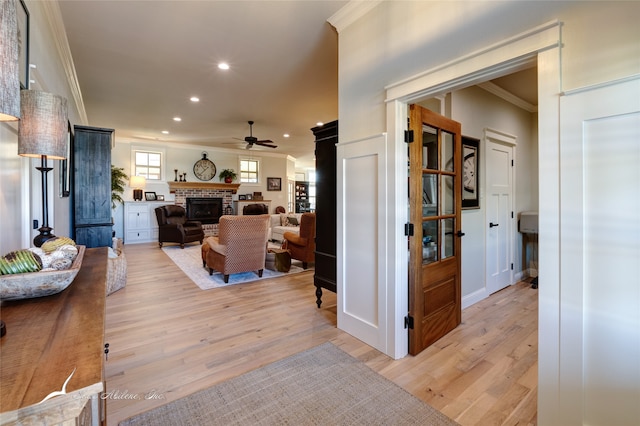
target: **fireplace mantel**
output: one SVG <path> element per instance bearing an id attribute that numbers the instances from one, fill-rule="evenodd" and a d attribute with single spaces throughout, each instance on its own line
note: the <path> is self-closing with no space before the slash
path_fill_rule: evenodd
<path id="1" fill-rule="evenodd" d="M 235 194 L 240 185 L 241 184 L 235 184 L 203 182 L 177 182 L 168 182 L 170 193 L 175 193 L 177 189 L 198 189 L 221 190 L 227 190 L 231 191 Z"/>

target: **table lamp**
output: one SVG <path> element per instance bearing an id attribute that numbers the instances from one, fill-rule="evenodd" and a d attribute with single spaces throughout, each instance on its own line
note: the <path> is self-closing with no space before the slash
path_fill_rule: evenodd
<path id="1" fill-rule="evenodd" d="M 14 1 L 2 1 L 0 4 L 0 121 L 17 121 L 20 116 L 20 93 L 19 70 L 18 26 L 17 19 L 16 6 Z M 0 320 L 0 337 L 4 336 L 6 332 L 6 326 L 4 321 Z"/>
<path id="2" fill-rule="evenodd" d="M 146 183 L 146 179 L 142 176 L 132 176 L 130 179 L 130 185 L 133 189 L 133 197 L 134 201 L 138 201 L 142 200 L 142 188 L 144 188 Z"/>
<path id="3" fill-rule="evenodd" d="M 41 157 L 41 166 L 35 168 L 41 172 L 42 192 L 42 210 L 43 222 L 39 230 L 40 234 L 33 239 L 35 247 L 41 247 L 44 242 L 55 237 L 48 222 L 48 192 L 47 173 L 54 168 L 47 166 L 48 159 L 66 159 L 68 135 L 67 101 L 63 97 L 42 91 L 28 90 L 21 90 L 21 120 L 18 133 L 18 155 L 28 157 Z"/>

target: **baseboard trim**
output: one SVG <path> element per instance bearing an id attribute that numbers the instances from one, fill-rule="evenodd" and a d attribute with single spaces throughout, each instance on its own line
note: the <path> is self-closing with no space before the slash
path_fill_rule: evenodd
<path id="1" fill-rule="evenodd" d="M 465 309 L 482 300 L 489 296 L 485 288 L 483 288 L 463 297 L 461 302 L 462 302 L 461 309 Z"/>

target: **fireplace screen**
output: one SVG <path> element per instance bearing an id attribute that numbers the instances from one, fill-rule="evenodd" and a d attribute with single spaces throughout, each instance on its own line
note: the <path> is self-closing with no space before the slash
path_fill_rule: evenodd
<path id="1" fill-rule="evenodd" d="M 219 219 L 223 212 L 223 198 L 187 198 L 187 208 L 186 206 L 187 218 L 190 220 L 196 220 L 201 222 L 204 224 L 214 224 L 219 223 Z"/>

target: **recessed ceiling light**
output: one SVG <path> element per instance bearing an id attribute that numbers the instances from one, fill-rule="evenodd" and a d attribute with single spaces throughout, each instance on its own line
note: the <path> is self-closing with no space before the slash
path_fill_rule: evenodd
<path id="1" fill-rule="evenodd" d="M 176 117 L 173 118 L 174 121 L 179 122 L 182 120 L 181 118 L 176 116 Z"/>
<path id="2" fill-rule="evenodd" d="M 163 130 L 162 133 L 165 134 L 169 134 L 169 131 Z"/>
<path id="3" fill-rule="evenodd" d="M 317 122 L 317 124 L 316 122 L 317 126 L 323 126 L 324 123 L 322 122 Z"/>
<path id="4" fill-rule="evenodd" d="M 228 63 L 222 62 L 218 64 L 218 68 L 222 70 L 228 70 L 230 68 Z"/>
<path id="5" fill-rule="evenodd" d="M 284 136 L 282 137 L 288 138 L 291 136 L 287 133 L 286 133 L 282 135 Z"/>
<path id="6" fill-rule="evenodd" d="M 194 102 L 198 102 L 201 100 L 198 97 L 194 96 L 193 95 L 190 99 L 190 101 Z"/>

